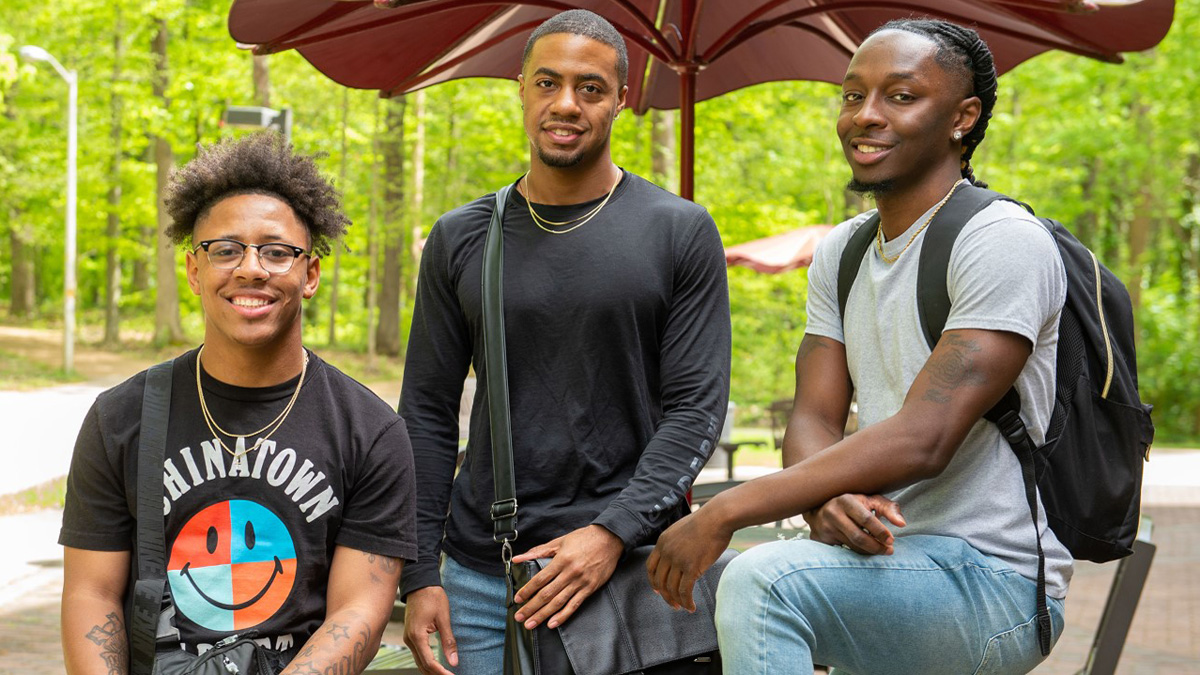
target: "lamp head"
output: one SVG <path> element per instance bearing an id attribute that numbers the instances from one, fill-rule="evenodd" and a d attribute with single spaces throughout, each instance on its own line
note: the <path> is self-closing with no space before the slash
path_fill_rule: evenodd
<path id="1" fill-rule="evenodd" d="M 26 45 L 19 48 L 19 54 L 24 58 L 34 61 L 52 61 L 52 56 L 44 49 L 40 47 L 31 45 Z"/>

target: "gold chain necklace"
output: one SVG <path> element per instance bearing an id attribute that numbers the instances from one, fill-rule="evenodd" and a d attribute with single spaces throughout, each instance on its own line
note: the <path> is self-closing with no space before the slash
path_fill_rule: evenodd
<path id="1" fill-rule="evenodd" d="M 877 246 L 880 256 L 886 264 L 891 264 L 897 261 L 901 256 L 913 243 L 918 235 L 925 229 L 940 210 L 949 200 L 961 183 L 957 181 L 954 185 L 938 204 L 934 211 L 926 218 L 924 222 L 912 235 L 903 249 L 894 256 L 889 258 L 884 252 L 883 245 L 882 219 L 880 222 L 877 232 Z"/>
<path id="2" fill-rule="evenodd" d="M 532 218 L 537 226 L 544 231 L 553 234 L 565 234 L 581 227 L 592 219 L 608 202 L 623 177 L 623 170 L 614 182 L 610 190 L 601 203 L 587 213 L 571 220 L 559 222 L 547 220 L 536 213 L 532 206 L 531 186 L 528 173 L 524 176 L 527 207 Z M 546 226 L 559 226 L 570 225 L 574 223 L 578 223 L 564 230 L 553 230 Z"/>
<path id="3" fill-rule="evenodd" d="M 204 346 L 202 345 L 196 356 L 196 382 L 199 401 L 204 419 L 210 431 L 226 452 L 236 458 L 256 450 L 280 428 L 295 404 L 304 381 L 308 363 L 308 352 L 304 349 L 304 357 L 299 382 L 291 398 L 281 413 L 264 427 L 256 431 L 244 434 L 235 434 L 224 430 L 216 422 L 206 404 L 202 388 L 200 375 L 201 365 L 200 359 Z M 260 436 L 253 446 L 240 452 L 232 450 L 220 437 L 219 433 L 232 438 L 240 438 L 244 442 L 247 437 L 260 434 L 267 432 L 264 436 Z"/>

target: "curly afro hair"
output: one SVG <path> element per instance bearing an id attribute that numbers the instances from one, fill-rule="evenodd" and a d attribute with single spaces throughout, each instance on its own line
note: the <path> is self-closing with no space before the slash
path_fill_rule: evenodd
<path id="1" fill-rule="evenodd" d="M 312 253 L 317 256 L 329 254 L 333 242 L 344 234 L 350 221 L 342 211 L 340 195 L 336 188 L 321 175 L 313 157 L 296 154 L 292 146 L 278 132 L 257 132 L 238 139 L 226 138 L 213 145 L 202 148 L 194 159 L 172 173 L 165 199 L 166 210 L 174 222 L 165 232 L 177 245 L 190 242 L 196 224 L 204 218 L 215 204 L 225 198 L 242 194 L 261 194 L 275 197 L 288 204 L 308 230 L 312 240 Z"/>

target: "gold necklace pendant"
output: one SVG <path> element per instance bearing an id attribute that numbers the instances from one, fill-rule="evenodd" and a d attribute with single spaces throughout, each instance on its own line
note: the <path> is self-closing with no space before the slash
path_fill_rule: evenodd
<path id="1" fill-rule="evenodd" d="M 531 186 L 528 173 L 524 176 L 527 207 L 531 217 L 536 225 L 542 230 L 551 234 L 565 234 L 575 230 L 584 225 L 600 212 L 609 201 L 623 177 L 625 172 L 621 171 L 604 199 L 593 209 L 579 217 L 566 221 L 558 222 L 545 219 L 532 208 Z M 571 225 L 577 223 L 567 229 L 555 230 L 546 226 L 560 226 Z"/>
<path id="2" fill-rule="evenodd" d="M 197 353 L 196 362 L 196 380 L 197 392 L 203 417 L 210 432 L 226 452 L 236 458 L 255 451 L 279 429 L 287 418 L 295 404 L 305 379 L 308 362 L 308 352 L 304 350 L 300 377 L 296 388 L 284 409 L 276 418 L 259 430 L 245 434 L 235 434 L 224 430 L 216 422 L 206 404 L 201 383 L 201 362 L 200 358 L 204 348 L 203 344 Z M 221 434 L 240 441 L 243 448 L 248 437 L 261 434 L 265 431 L 265 435 L 259 437 L 252 447 L 238 451 L 231 449 L 220 436 Z M 235 440 L 235 447 L 240 444 Z"/>
<path id="3" fill-rule="evenodd" d="M 955 183 L 950 190 L 937 205 L 934 210 L 911 236 L 906 244 L 895 256 L 889 257 L 884 251 L 883 246 L 884 244 L 881 219 L 877 230 L 877 234 L 876 238 L 878 251 L 881 258 L 887 264 L 894 264 L 912 244 L 920 233 L 926 228 L 941 209 L 949 200 L 961 184 L 961 181 Z"/>

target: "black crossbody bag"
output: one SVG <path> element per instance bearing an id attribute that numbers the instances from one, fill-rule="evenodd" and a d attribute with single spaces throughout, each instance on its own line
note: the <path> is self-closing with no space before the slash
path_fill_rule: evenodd
<path id="1" fill-rule="evenodd" d="M 281 654 L 264 648 L 247 637 L 235 635 L 219 642 L 199 657 L 179 648 L 177 635 L 169 614 L 162 611 L 166 579 L 166 569 L 162 479 L 171 397 L 174 359 L 151 367 L 147 373 L 143 399 L 137 463 L 136 536 L 133 566 L 134 580 L 126 612 L 129 633 L 130 675 L 275 675 L 277 665 L 282 669 Z"/>
<path id="2" fill-rule="evenodd" d="M 737 552 L 729 550 L 697 581 L 694 594 L 696 613 L 673 610 L 651 589 L 645 565 L 653 546 L 634 548 L 618 565 L 610 581 L 588 598 L 562 627 L 550 629 L 543 624 L 531 631 L 515 620 L 514 593 L 550 562 L 550 558 L 512 565 L 512 543 L 517 537 L 517 505 L 513 459 L 502 292 L 503 278 L 503 212 L 512 186 L 503 187 L 496 194 L 496 202 L 485 242 L 482 282 L 484 340 L 495 496 L 491 509 L 495 541 L 502 543 L 502 556 L 508 584 L 508 618 L 506 623 L 504 675 L 622 675 L 634 672 L 649 675 L 711 675 L 721 672 L 714 618 L 716 589 L 720 573 Z"/>

